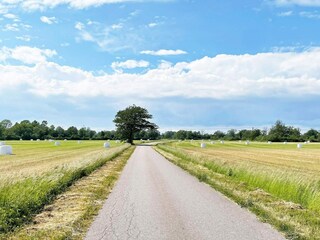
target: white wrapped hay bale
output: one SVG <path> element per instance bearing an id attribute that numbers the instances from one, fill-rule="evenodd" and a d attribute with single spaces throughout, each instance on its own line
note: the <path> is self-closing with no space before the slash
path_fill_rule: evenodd
<path id="1" fill-rule="evenodd" d="M 210 142 L 211 144 L 215 144 L 215 142 L 213 141 Z"/>
<path id="2" fill-rule="evenodd" d="M 56 141 L 58 142 L 55 142 L 55 146 L 60 146 L 61 145 L 60 142 Z"/>
<path id="3" fill-rule="evenodd" d="M 110 143 L 108 142 L 106 142 L 103 144 L 104 148 L 110 148 Z"/>
<path id="4" fill-rule="evenodd" d="M 5 144 L 5 142 L 0 142 L 0 146 L 6 145 Z"/>
<path id="5" fill-rule="evenodd" d="M 219 142 L 222 144 L 224 144 L 224 141 L 222 140 Z"/>
<path id="6" fill-rule="evenodd" d="M 286 145 L 287 143 L 287 141 L 284 141 L 286 142 L 282 143 Z"/>
<path id="7" fill-rule="evenodd" d="M 268 141 L 268 144 L 272 144 L 272 142 L 270 141 Z"/>
<path id="8" fill-rule="evenodd" d="M 67 141 L 67 139 L 64 139 L 64 141 Z"/>
<path id="9" fill-rule="evenodd" d="M 37 141 L 40 141 L 40 139 L 37 139 Z"/>
<path id="10" fill-rule="evenodd" d="M 76 142 L 79 144 L 81 144 L 81 141 L 79 140 Z"/>
<path id="11" fill-rule="evenodd" d="M 250 141 L 247 140 L 245 143 L 245 145 L 250 145 Z"/>
<path id="12" fill-rule="evenodd" d="M 53 139 L 49 139 L 49 142 L 53 142 L 54 140 Z"/>
<path id="13" fill-rule="evenodd" d="M 12 147 L 8 145 L 3 145 L 1 146 L 0 147 L 0 155 L 11 155 L 12 153 Z"/>
<path id="14" fill-rule="evenodd" d="M 120 140 L 116 140 L 116 143 L 120 143 Z"/>
<path id="15" fill-rule="evenodd" d="M 201 148 L 206 148 L 206 144 L 205 143 L 201 143 Z"/>
<path id="16" fill-rule="evenodd" d="M 21 141 L 23 141 L 22 137 L 20 140 Z"/>
<path id="17" fill-rule="evenodd" d="M 30 141 L 35 141 L 32 139 L 30 139 Z"/>
<path id="18" fill-rule="evenodd" d="M 298 145 L 297 143 L 297 148 L 300 149 L 302 148 L 302 144 L 300 142 Z"/>

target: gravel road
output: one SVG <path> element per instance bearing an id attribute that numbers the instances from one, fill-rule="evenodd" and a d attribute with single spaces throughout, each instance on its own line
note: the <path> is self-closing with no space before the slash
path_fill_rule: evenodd
<path id="1" fill-rule="evenodd" d="M 195 178 L 168 161 L 149 146 L 138 146 L 125 167 L 118 182 L 89 230 L 85 239 L 89 240 L 110 239 L 143 239 L 152 240 L 171 239 L 175 240 L 186 239 L 199 240 L 203 239 L 218 240 L 272 240 L 285 239 L 269 225 L 259 222 L 254 215 L 239 206 L 205 184 L 201 183 Z"/>

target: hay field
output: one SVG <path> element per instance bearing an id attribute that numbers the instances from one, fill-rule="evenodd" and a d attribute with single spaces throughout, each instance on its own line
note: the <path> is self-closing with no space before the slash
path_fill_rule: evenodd
<path id="1" fill-rule="evenodd" d="M 0 156 L 0 233 L 9 231 L 29 221 L 33 214 L 41 210 L 44 205 L 51 202 L 57 194 L 62 192 L 80 178 L 89 174 L 106 163 L 107 161 L 111 160 L 130 146 L 128 145 L 111 141 L 111 148 L 107 149 L 103 148 L 103 141 L 81 141 L 80 144 L 76 141 L 60 141 L 61 146 L 54 146 L 54 142 L 36 141 L 9 141 L 5 143 L 13 147 L 13 155 L 7 156 Z"/>
<path id="2" fill-rule="evenodd" d="M 0 156 L 0 186 L 8 182 L 19 181 L 26 177 L 42 175 L 55 169 L 70 168 L 76 168 L 87 164 L 98 159 L 106 156 L 115 151 L 117 147 L 123 145 L 112 140 L 110 149 L 105 149 L 102 147 L 104 141 L 83 141 L 79 144 L 75 141 L 59 141 L 62 146 L 55 146 L 54 142 L 42 141 L 39 142 L 35 141 L 6 141 L 6 144 L 13 146 L 13 155 L 7 156 Z"/>
<path id="3" fill-rule="evenodd" d="M 285 233 L 288 239 L 320 239 L 320 143 L 303 144 L 302 150 L 297 148 L 297 143 L 274 143 L 270 144 L 266 143 L 253 142 L 248 145 L 243 142 L 226 142 L 222 144 L 217 141 L 213 144 L 209 141 L 204 141 L 207 147 L 201 148 L 201 141 L 181 141 L 159 145 L 155 148 L 168 159 L 197 177 L 236 201 L 242 206 L 247 207 L 258 215 L 262 220 L 270 223 Z"/>

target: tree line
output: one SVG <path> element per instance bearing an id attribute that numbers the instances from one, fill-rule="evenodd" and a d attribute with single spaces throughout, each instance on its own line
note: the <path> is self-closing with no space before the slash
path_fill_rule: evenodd
<path id="1" fill-rule="evenodd" d="M 285 125 L 282 121 L 277 121 L 269 130 L 265 129 L 245 129 L 241 130 L 231 129 L 226 132 L 220 131 L 216 131 L 212 134 L 196 131 L 178 130 L 180 131 L 167 131 L 161 134 L 158 130 L 154 129 L 144 130 L 134 133 L 134 139 L 138 140 L 142 139 L 145 140 L 169 139 L 192 140 L 190 139 L 199 140 L 203 139 L 208 140 L 229 140 L 233 141 L 240 140 L 261 141 L 284 142 L 282 141 L 295 142 L 307 141 L 316 142 L 320 142 L 320 132 L 312 128 L 303 134 L 302 134 L 300 129 L 290 126 Z M 95 131 L 87 127 L 78 128 L 74 126 L 69 127 L 65 129 L 60 126 L 49 125 L 47 121 L 41 121 L 43 122 L 25 120 L 13 124 L 11 121 L 6 119 L 0 122 L 0 140 L 17 140 L 21 139 L 25 140 L 36 139 L 57 139 L 80 140 L 114 140 L 121 139 L 121 133 L 115 130 Z"/>
<path id="2" fill-rule="evenodd" d="M 22 140 L 39 139 L 43 140 L 46 139 L 53 139 L 84 140 L 116 140 L 121 139 L 121 134 L 115 130 L 95 131 L 87 127 L 78 128 L 74 126 L 69 127 L 65 129 L 60 126 L 49 125 L 47 121 L 42 121 L 41 123 L 35 120 L 34 121 L 24 120 L 13 124 L 10 120 L 6 119 L 0 122 L 0 140 L 15 140 L 24 139 Z M 144 130 L 134 134 L 134 139 L 154 140 L 160 138 L 160 132 L 156 130 Z"/>
<path id="3" fill-rule="evenodd" d="M 261 141 L 284 142 L 284 141 L 291 142 L 298 142 L 305 141 L 316 142 L 320 142 L 320 131 L 314 130 L 316 129 L 311 129 L 306 132 L 302 134 L 300 129 L 292 126 L 287 126 L 279 120 L 269 129 L 254 129 L 254 128 L 250 130 L 246 129 L 241 130 L 231 129 L 226 132 L 220 131 L 216 131 L 212 134 L 204 133 L 199 132 L 201 131 L 188 131 L 184 130 L 174 131 L 168 131 L 162 134 L 162 138 L 167 139 L 179 139 L 181 140 L 188 139 L 201 140 L 199 139 L 214 140 L 228 140 L 233 141 L 240 140 Z"/>

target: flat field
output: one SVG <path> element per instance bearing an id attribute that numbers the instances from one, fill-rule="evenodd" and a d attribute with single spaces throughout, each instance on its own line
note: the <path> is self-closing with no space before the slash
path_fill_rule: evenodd
<path id="1" fill-rule="evenodd" d="M 130 146 L 126 144 L 118 143 L 114 141 L 110 142 L 111 147 L 107 149 L 103 147 L 103 141 L 81 141 L 81 143 L 71 141 L 60 141 L 61 146 L 55 146 L 54 142 L 44 141 L 7 141 L 6 144 L 13 146 L 13 155 L 7 156 L 0 156 L 0 233 L 10 231 L 23 224 L 31 220 L 32 216 L 43 208 L 43 206 L 49 203 L 60 193 L 79 179 L 88 175 L 96 169 L 104 165 L 107 161 L 111 160 Z"/>
<path id="2" fill-rule="evenodd" d="M 207 147 L 201 148 L 201 141 L 182 141 L 158 145 L 157 149 L 170 160 L 205 182 L 222 192 L 243 206 L 249 208 L 265 221 L 269 222 L 285 233 L 289 239 L 320 239 L 320 144 L 316 143 L 304 144 L 301 149 L 297 149 L 297 143 L 266 143 L 252 142 L 248 145 L 243 142 L 225 142 L 225 143 L 205 141 Z"/>

